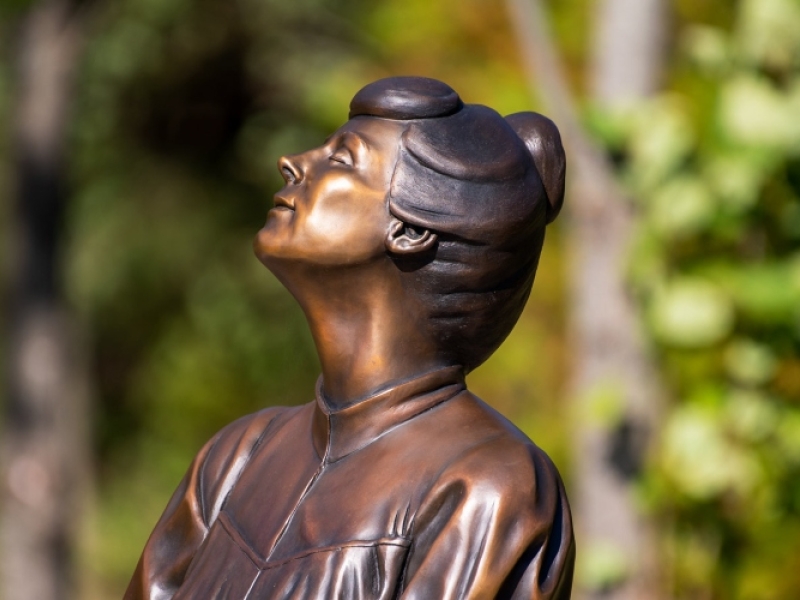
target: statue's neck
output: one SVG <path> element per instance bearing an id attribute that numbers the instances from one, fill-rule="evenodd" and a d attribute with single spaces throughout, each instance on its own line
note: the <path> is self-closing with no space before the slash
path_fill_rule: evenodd
<path id="1" fill-rule="evenodd" d="M 389 385 L 401 382 L 446 365 L 430 339 L 423 311 L 413 297 L 409 297 L 395 268 L 391 265 L 389 269 L 355 269 L 326 276 L 319 274 L 287 286 L 297 298 L 307 317 L 320 360 L 326 398 L 333 408 L 340 408 L 367 397 Z"/>

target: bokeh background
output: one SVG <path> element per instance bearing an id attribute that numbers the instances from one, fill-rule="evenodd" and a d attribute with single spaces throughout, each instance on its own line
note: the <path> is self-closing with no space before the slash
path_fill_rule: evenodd
<path id="1" fill-rule="evenodd" d="M 0 595 L 4 600 L 121 598 L 142 546 L 195 452 L 221 425 L 264 406 L 308 402 L 319 368 L 304 318 L 288 294 L 253 256 L 250 245 L 280 184 L 277 157 L 316 145 L 346 120 L 348 101 L 363 84 L 382 76 L 412 74 L 441 78 L 468 101 L 491 105 L 503 114 L 535 109 L 555 118 L 568 148 L 570 176 L 565 213 L 551 226 L 531 301 L 505 346 L 467 380 L 473 390 L 508 416 L 552 456 L 564 476 L 578 526 L 577 598 L 778 600 L 800 597 L 800 1 L 791 0 L 3 0 L 0 4 L 0 244 L 3 328 Z"/>

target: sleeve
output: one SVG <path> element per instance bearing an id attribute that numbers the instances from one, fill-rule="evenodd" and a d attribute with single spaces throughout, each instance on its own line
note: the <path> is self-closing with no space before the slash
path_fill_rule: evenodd
<path id="1" fill-rule="evenodd" d="M 177 592 L 198 549 L 206 537 L 224 499 L 246 464 L 250 454 L 264 432 L 271 415 L 269 410 L 237 420 L 222 430 L 203 447 L 194 459 L 187 473 L 174 493 L 146 544 L 123 600 L 169 600 Z"/>
<path id="2" fill-rule="evenodd" d="M 505 448 L 492 448 L 497 460 L 487 460 L 486 449 L 474 451 L 444 472 L 423 502 L 412 526 L 412 543 L 402 583 L 401 600 L 427 600 L 434 598 L 445 600 L 488 599 L 509 600 L 566 600 L 570 599 L 575 552 L 570 511 L 563 486 L 556 469 L 544 453 L 533 445 L 522 452 Z"/>

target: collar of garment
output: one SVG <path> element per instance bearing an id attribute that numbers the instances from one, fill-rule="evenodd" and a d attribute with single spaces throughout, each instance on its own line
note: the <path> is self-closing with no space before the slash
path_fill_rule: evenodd
<path id="1" fill-rule="evenodd" d="M 312 430 L 314 445 L 318 455 L 327 462 L 334 462 L 366 446 L 389 431 L 444 401 L 448 400 L 465 389 L 463 369 L 459 366 L 451 366 L 432 371 L 381 391 L 365 399 L 338 410 L 331 409 L 324 396 L 322 376 L 318 379 L 316 389 L 316 402 Z"/>

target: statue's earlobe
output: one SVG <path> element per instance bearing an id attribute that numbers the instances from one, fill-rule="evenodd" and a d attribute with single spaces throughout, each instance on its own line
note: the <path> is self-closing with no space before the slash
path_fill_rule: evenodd
<path id="1" fill-rule="evenodd" d="M 391 254 L 400 255 L 410 255 L 428 251 L 435 245 L 438 240 L 437 234 L 427 229 L 419 228 L 409 225 L 397 219 L 392 219 L 389 230 L 386 237 L 385 244 L 386 248 Z"/>

